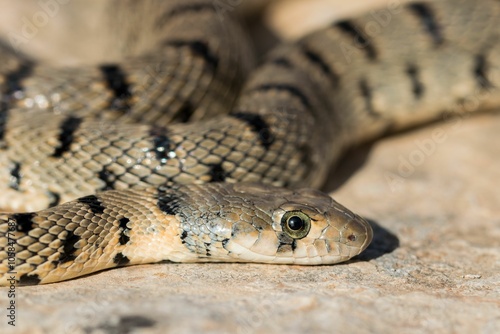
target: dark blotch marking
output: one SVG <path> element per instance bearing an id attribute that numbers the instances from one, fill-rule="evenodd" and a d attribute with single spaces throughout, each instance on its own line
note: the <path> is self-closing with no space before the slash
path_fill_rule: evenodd
<path id="1" fill-rule="evenodd" d="M 253 89 L 253 91 L 260 92 L 273 91 L 271 90 L 285 91 L 292 95 L 296 97 L 300 100 L 302 104 L 308 108 L 312 108 L 309 100 L 305 94 L 297 87 L 287 84 L 264 84 Z"/>
<path id="2" fill-rule="evenodd" d="M 18 92 L 22 92 L 24 88 L 22 84 L 22 81 L 30 76 L 33 72 L 34 67 L 34 63 L 28 61 L 24 61 L 17 69 L 12 71 L 5 74 L 5 80 L 4 85 L 2 91 L 2 96 L 0 99 L 0 141 L 3 141 L 5 137 L 5 132 L 6 126 L 8 119 L 8 115 L 13 98 L 14 99 L 13 95 Z M 3 142 L 0 147 L 4 149 L 6 145 Z"/>
<path id="3" fill-rule="evenodd" d="M 123 229 L 123 230 L 128 229 L 127 224 L 131 221 L 128 218 L 124 217 L 119 220 L 119 227 Z"/>
<path id="4" fill-rule="evenodd" d="M 30 76 L 33 72 L 34 67 L 34 63 L 30 62 L 23 62 L 19 67 L 19 68 L 6 74 L 5 77 L 5 83 L 4 94 L 9 96 L 17 92 L 21 92 L 25 89 L 22 85 L 22 81 Z"/>
<path id="5" fill-rule="evenodd" d="M 9 115 L 9 103 L 1 99 L 0 100 L 0 149 L 5 149 L 7 145 L 4 141 L 5 137 L 6 127 L 8 121 Z"/>
<path id="6" fill-rule="evenodd" d="M 273 59 L 271 62 L 276 65 L 279 66 L 286 68 L 292 68 L 293 66 L 291 62 L 287 59 L 283 57 L 278 57 L 280 58 Z"/>
<path id="7" fill-rule="evenodd" d="M 190 120 L 196 109 L 189 101 L 185 101 L 183 106 L 179 109 L 172 120 L 172 122 L 181 123 L 186 123 Z"/>
<path id="8" fill-rule="evenodd" d="M 75 260 L 76 258 L 75 253 L 77 249 L 74 245 L 81 239 L 80 236 L 75 235 L 72 231 L 68 231 L 65 240 L 61 241 L 63 242 L 63 249 L 60 255 L 59 259 L 59 263 L 63 263 Z"/>
<path id="9" fill-rule="evenodd" d="M 150 134 L 153 138 L 153 144 L 154 148 L 153 150 L 156 157 L 162 164 L 166 162 L 169 158 L 168 153 L 174 150 L 172 142 L 166 134 L 167 130 L 162 127 L 152 127 L 150 130 Z"/>
<path id="10" fill-rule="evenodd" d="M 119 220 L 119 227 L 122 229 L 120 233 L 119 243 L 122 245 L 123 245 L 127 244 L 130 239 L 131 238 L 124 233 L 130 229 L 127 226 L 130 220 L 127 218 L 124 217 Z"/>
<path id="11" fill-rule="evenodd" d="M 10 217 L 16 221 L 17 228 L 17 231 L 22 232 L 27 234 L 27 233 L 33 229 L 33 223 L 32 219 L 37 215 L 34 213 L 17 213 L 19 214 L 14 214 Z"/>
<path id="12" fill-rule="evenodd" d="M 78 202 L 89 206 L 90 210 L 95 214 L 100 214 L 104 213 L 105 208 L 102 204 L 100 200 L 94 195 L 84 197 L 80 198 L 77 200 Z"/>
<path id="13" fill-rule="evenodd" d="M 100 68 L 102 74 L 106 82 L 108 88 L 113 92 L 113 96 L 109 104 L 110 109 L 118 110 L 124 112 L 130 110 L 130 99 L 132 95 L 131 91 L 124 72 L 118 65 L 102 65 Z"/>
<path id="14" fill-rule="evenodd" d="M 74 116 L 68 116 L 62 123 L 60 127 L 60 133 L 58 139 L 60 144 L 55 150 L 52 156 L 55 157 L 61 157 L 65 152 L 69 151 L 71 145 L 74 140 L 74 135 L 77 130 L 82 123 L 82 119 Z"/>
<path id="15" fill-rule="evenodd" d="M 303 52 L 307 59 L 316 66 L 321 69 L 322 72 L 329 78 L 332 83 L 332 84 L 335 88 L 338 85 L 339 81 L 339 76 L 334 72 L 332 70 L 325 60 L 317 53 L 313 51 L 308 49 L 304 49 Z"/>
<path id="16" fill-rule="evenodd" d="M 211 243 L 208 243 L 206 242 L 204 243 L 206 252 L 206 256 L 211 256 L 209 247 L 211 246 Z"/>
<path id="17" fill-rule="evenodd" d="M 114 189 L 114 185 L 115 181 L 114 182 L 115 175 L 114 177 L 113 173 L 106 169 L 106 167 L 102 167 L 104 168 L 98 173 L 98 178 L 104 182 L 105 183 L 104 187 L 101 188 L 101 190 L 109 190 Z"/>
<path id="18" fill-rule="evenodd" d="M 10 188 L 15 190 L 19 190 L 19 188 L 21 181 L 21 176 L 20 172 L 21 168 L 21 164 L 17 162 L 15 162 L 11 170 L 10 171 L 10 176 L 11 174 L 9 185 Z"/>
<path id="19" fill-rule="evenodd" d="M 438 24 L 435 17 L 431 7 L 427 4 L 419 3 L 409 4 L 408 8 L 412 11 L 412 12 L 418 16 L 421 21 L 424 28 L 431 36 L 433 40 L 435 46 L 439 46 L 444 43 L 444 39 L 441 28 Z"/>
<path id="20" fill-rule="evenodd" d="M 273 143 L 275 139 L 272 133 L 271 133 L 269 124 L 259 115 L 245 112 L 238 112 L 231 114 L 231 116 L 247 123 L 252 130 L 254 132 L 258 134 L 260 143 L 267 151 Z"/>
<path id="21" fill-rule="evenodd" d="M 293 251 L 296 247 L 296 245 L 295 240 L 290 237 L 285 233 L 279 233 L 278 236 L 279 243 L 278 247 L 277 252 L 288 252 Z"/>
<path id="22" fill-rule="evenodd" d="M 420 81 L 419 74 L 419 70 L 416 65 L 412 64 L 411 64 L 407 67 L 406 72 L 407 74 L 410 78 L 412 85 L 412 90 L 413 94 L 416 99 L 420 99 L 422 96 L 424 91 L 424 87 Z"/>
<path id="23" fill-rule="evenodd" d="M 216 55 L 211 52 L 207 43 L 202 41 L 194 41 L 167 41 L 165 44 L 169 46 L 178 47 L 188 47 L 194 55 L 203 58 L 206 64 L 214 71 L 218 68 L 219 60 Z"/>
<path id="24" fill-rule="evenodd" d="M 160 192 L 158 199 L 157 206 L 159 207 L 161 211 L 169 215 L 176 215 L 180 210 L 180 198 L 174 194 L 172 193 L 166 193 Z"/>
<path id="25" fill-rule="evenodd" d="M 489 79 L 488 78 L 488 66 L 487 61 L 485 55 L 481 54 L 476 56 L 475 61 L 474 75 L 479 86 L 479 87 L 484 89 L 493 87 L 493 85 Z"/>
<path id="26" fill-rule="evenodd" d="M 49 192 L 49 193 L 52 198 L 51 202 L 49 203 L 49 207 L 53 207 L 58 205 L 60 202 L 60 194 L 53 192 Z"/>
<path id="27" fill-rule="evenodd" d="M 372 94 L 371 89 L 368 84 L 366 80 L 365 81 L 364 79 L 360 81 L 359 86 L 360 91 L 365 101 L 365 107 L 367 112 L 371 115 L 375 117 L 380 117 L 380 114 L 375 111 L 373 107 Z"/>
<path id="28" fill-rule="evenodd" d="M 297 249 L 297 244 L 296 240 L 293 240 L 291 244 L 292 251 L 295 251 L 296 247 Z"/>
<path id="29" fill-rule="evenodd" d="M 369 41 L 355 24 L 348 20 L 338 22 L 333 26 L 339 29 L 344 33 L 352 37 L 355 41 L 356 47 L 364 50 L 367 57 L 371 60 L 375 60 L 377 57 L 377 52 L 370 41 Z"/>
<path id="30" fill-rule="evenodd" d="M 128 258 L 121 253 L 117 253 L 115 257 L 113 258 L 113 262 L 118 266 L 122 266 L 127 264 L 131 261 Z"/>
<path id="31" fill-rule="evenodd" d="M 19 282 L 20 285 L 37 285 L 39 284 L 41 280 L 38 276 L 39 275 L 31 275 L 25 274 L 20 277 Z"/>
<path id="32" fill-rule="evenodd" d="M 222 245 L 224 249 L 225 249 L 227 245 L 230 240 L 229 239 L 226 239 L 222 240 Z"/>
<path id="33" fill-rule="evenodd" d="M 180 237 L 181 240 L 184 245 L 185 242 L 186 237 L 187 239 L 188 233 L 187 231 L 183 231 Z"/>
<path id="34" fill-rule="evenodd" d="M 220 164 L 211 164 L 207 166 L 210 168 L 208 174 L 210 177 L 210 182 L 224 182 L 227 176 L 227 172 L 223 169 L 222 163 L 218 163 Z"/>

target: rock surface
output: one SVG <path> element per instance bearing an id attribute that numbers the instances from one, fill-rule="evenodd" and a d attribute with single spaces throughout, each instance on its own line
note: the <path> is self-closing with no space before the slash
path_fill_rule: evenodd
<path id="1" fill-rule="evenodd" d="M 107 271 L 79 279 L 45 286 L 16 288 L 17 315 L 15 328 L 8 325 L 6 315 L 9 301 L 5 287 L 0 292 L 1 333 L 226 333 L 312 332 L 341 333 L 500 333 L 500 113 L 490 113 L 456 119 L 382 139 L 368 147 L 362 147 L 350 153 L 335 171 L 336 178 L 324 186 L 339 202 L 371 220 L 375 233 L 374 241 L 365 253 L 346 264 L 315 267 L 260 265 L 252 264 L 164 264 L 139 266 Z"/>

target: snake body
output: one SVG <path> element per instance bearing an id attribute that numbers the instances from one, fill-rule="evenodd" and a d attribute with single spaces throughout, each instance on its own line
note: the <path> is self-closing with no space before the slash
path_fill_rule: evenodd
<path id="1" fill-rule="evenodd" d="M 494 0 L 424 1 L 386 9 L 383 23 L 370 15 L 337 22 L 294 43 L 287 43 L 274 50 L 240 87 L 251 66 L 250 49 L 240 26 L 228 16 L 222 21 L 213 1 L 198 0 L 170 1 L 147 0 L 138 5 L 135 1 L 109 1 L 110 27 L 119 27 L 118 20 L 131 13 L 151 19 L 140 28 L 148 30 L 161 41 L 152 50 L 123 62 L 73 68 L 51 67 L 6 50 L 0 53 L 3 97 L 0 118 L 0 207 L 15 213 L 0 216 L 0 284 L 9 284 L 9 278 L 24 284 L 55 282 L 122 265 L 168 260 L 182 262 L 207 261 L 326 264 L 344 261 L 362 252 L 372 239 L 370 224 L 323 194 L 310 190 L 287 190 L 280 187 L 318 186 L 346 148 L 389 132 L 434 120 L 474 99 L 476 109 L 500 105 L 498 87 L 500 62 L 499 32 L 500 3 Z"/>

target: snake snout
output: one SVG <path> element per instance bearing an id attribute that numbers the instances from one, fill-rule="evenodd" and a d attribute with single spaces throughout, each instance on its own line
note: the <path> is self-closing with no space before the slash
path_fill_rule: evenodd
<path id="1" fill-rule="evenodd" d="M 333 201 L 331 207 L 325 214 L 327 226 L 322 232 L 320 239 L 326 240 L 329 250 L 329 256 L 325 258 L 324 263 L 335 263 L 345 261 L 359 254 L 365 250 L 371 242 L 373 238 L 373 231 L 370 224 L 363 218 L 355 214 L 337 202 Z"/>
<path id="2" fill-rule="evenodd" d="M 340 241 L 348 246 L 359 250 L 356 255 L 364 251 L 371 242 L 373 238 L 373 231 L 370 225 L 366 220 L 359 216 L 355 215 L 354 218 L 350 219 L 344 227 L 344 228 L 340 230 Z"/>

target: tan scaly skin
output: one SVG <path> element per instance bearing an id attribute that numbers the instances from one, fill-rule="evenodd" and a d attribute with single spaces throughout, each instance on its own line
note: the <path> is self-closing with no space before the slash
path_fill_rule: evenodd
<path id="1" fill-rule="evenodd" d="M 453 113 L 473 98 L 483 108 L 500 105 L 499 83 L 500 53 L 499 34 L 500 2 L 493 0 L 458 0 L 424 1 L 385 10 L 385 21 L 369 15 L 335 23 L 294 43 L 280 46 L 250 75 L 236 101 L 240 85 L 250 68 L 248 44 L 240 26 L 227 15 L 222 20 L 211 0 L 171 1 L 145 0 L 137 7 L 125 1 L 110 0 L 108 28 L 122 28 L 123 17 L 149 17 L 141 27 L 159 39 L 158 46 L 147 54 L 120 63 L 67 69 L 48 67 L 5 50 L 0 54 L 3 98 L 0 118 L 0 207 L 11 212 L 38 211 L 34 213 L 2 215 L 0 226 L 0 284 L 8 284 L 8 269 L 18 273 L 14 280 L 27 284 L 55 282 L 119 265 L 160 261 L 241 261 L 275 263 L 322 264 L 342 262 L 363 251 L 371 240 L 371 228 L 365 221 L 322 194 L 250 185 L 231 186 L 227 183 L 257 182 L 277 186 L 318 186 L 346 147 L 391 132 L 440 118 L 445 113 Z M 312 228 L 299 237 L 290 225 L 300 230 L 310 220 Z M 226 182 L 206 185 L 170 187 L 176 184 L 199 184 L 209 182 Z M 128 30 L 136 29 L 131 18 Z M 168 125 L 189 120 L 194 123 Z"/>
<path id="2" fill-rule="evenodd" d="M 0 215 L 0 233 L 11 239 L 12 247 L 2 245 L 8 256 L 0 265 L 0 273 L 12 271 L 21 284 L 51 283 L 123 265 L 150 263 L 168 260 L 178 262 L 259 262 L 264 263 L 314 265 L 342 262 L 360 253 L 372 240 L 372 229 L 368 223 L 322 193 L 311 190 L 292 191 L 281 188 L 251 184 L 214 184 L 181 186 L 166 190 L 156 189 L 142 190 L 108 191 L 95 196 L 90 196 L 33 214 Z M 11 274 L 7 273 L 0 277 L 0 284 L 7 285 Z"/>

